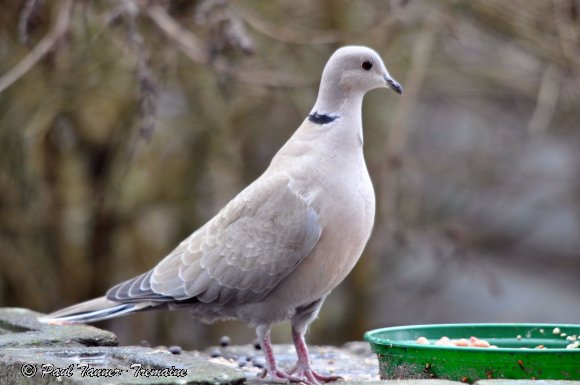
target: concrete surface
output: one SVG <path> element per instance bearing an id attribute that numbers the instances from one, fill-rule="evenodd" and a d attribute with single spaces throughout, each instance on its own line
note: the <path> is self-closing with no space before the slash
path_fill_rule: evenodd
<path id="1" fill-rule="evenodd" d="M 184 352 L 180 347 L 156 348 L 128 346 L 117 347 L 117 337 L 112 333 L 84 325 L 45 325 L 38 322 L 37 318 L 40 314 L 26 309 L 14 308 L 0 308 L 0 385 L 42 384 L 47 385 L 142 384 L 201 384 L 206 385 L 277 384 L 281 383 L 259 379 L 257 375 L 263 371 L 264 358 L 260 349 L 252 345 L 211 347 L 201 352 Z M 460 382 L 434 379 L 379 380 L 377 359 L 366 342 L 351 342 L 341 347 L 311 346 L 312 368 L 323 374 L 336 374 L 344 378 L 340 385 L 460 385 Z M 475 385 L 580 385 L 580 381 L 511 380 L 480 380 Z M 295 363 L 296 355 L 292 345 L 274 345 L 274 351 L 281 369 L 288 369 Z"/>

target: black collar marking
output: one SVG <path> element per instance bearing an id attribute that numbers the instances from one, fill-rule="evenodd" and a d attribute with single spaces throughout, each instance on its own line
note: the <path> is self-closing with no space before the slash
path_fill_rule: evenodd
<path id="1" fill-rule="evenodd" d="M 309 121 L 310 121 L 316 124 L 322 125 L 330 123 L 338 119 L 338 116 L 332 116 L 325 114 L 318 114 L 316 111 L 308 116 Z"/>

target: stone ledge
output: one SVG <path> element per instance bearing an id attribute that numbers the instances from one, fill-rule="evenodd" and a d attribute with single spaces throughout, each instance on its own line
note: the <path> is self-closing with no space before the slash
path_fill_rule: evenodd
<path id="1" fill-rule="evenodd" d="M 368 382 L 375 380 L 379 380 L 377 359 L 375 354 L 371 352 L 367 342 L 351 342 L 342 347 L 324 346 L 310 346 L 309 349 L 312 361 L 312 368 L 323 375 L 339 375 L 346 381 Z M 252 345 L 230 346 L 223 348 L 211 347 L 201 353 L 210 357 L 219 353 L 219 357 L 210 358 L 210 361 L 234 368 L 245 374 L 249 380 L 253 380 L 262 370 L 265 361 L 261 350 L 256 350 Z M 283 344 L 273 345 L 273 349 L 279 368 L 285 371 L 293 367 L 296 362 L 296 353 L 293 345 Z"/>
<path id="2" fill-rule="evenodd" d="M 48 325 L 38 322 L 37 317 L 44 315 L 27 309 L 17 308 L 0 308 L 0 348 L 15 347 L 31 347 L 36 346 L 40 347 L 61 346 L 118 346 L 117 336 L 113 333 L 87 325 Z"/>
<path id="3" fill-rule="evenodd" d="M 0 309 L 0 383 L 13 385 L 34 384 L 94 385 L 99 384 L 173 384 L 238 385 L 243 383 L 267 385 L 281 383 L 256 378 L 264 366 L 263 353 L 250 345 L 207 348 L 204 352 L 183 352 L 179 349 L 173 349 L 174 355 L 165 348 L 125 347 L 116 347 L 117 341 L 115 334 L 85 325 L 47 325 L 39 323 L 36 318 L 42 314 L 25 309 L 13 308 Z M 323 374 L 336 374 L 345 377 L 339 385 L 463 385 L 459 382 L 435 379 L 379 380 L 377 359 L 366 342 L 351 342 L 342 347 L 310 346 L 313 368 Z M 580 381 L 534 380 L 498 380 L 480 380 L 474 385 L 580 385 Z M 131 368 L 131 364 L 140 364 L 141 368 L 166 369 L 187 369 L 186 377 L 144 376 L 135 376 L 136 368 Z M 274 345 L 274 351 L 281 369 L 287 369 L 295 363 L 296 355 L 292 345 Z M 83 377 L 82 365 L 90 365 L 91 369 L 117 370 L 118 375 L 111 377 L 90 377 L 87 371 Z M 49 374 L 41 378 L 42 368 L 46 363 L 63 369 L 60 378 Z M 37 371 L 36 375 L 27 377 L 22 374 L 23 369 Z"/>
<path id="4" fill-rule="evenodd" d="M 68 348 L 52 347 L 50 348 L 14 348 L 0 349 L 0 377 L 4 383 L 12 384 L 81 385 L 88 385 L 108 383 L 113 384 L 205 384 L 238 385 L 245 383 L 245 375 L 233 369 L 208 362 L 206 358 L 195 354 L 185 353 L 174 355 L 166 350 L 137 347 L 72 347 Z M 151 372 L 150 369 L 164 369 L 160 372 Z"/>

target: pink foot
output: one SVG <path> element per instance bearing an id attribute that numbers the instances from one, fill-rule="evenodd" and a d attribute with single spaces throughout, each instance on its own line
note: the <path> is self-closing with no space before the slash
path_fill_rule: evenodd
<path id="1" fill-rule="evenodd" d="M 278 369 L 276 363 L 271 344 L 269 333 L 269 326 L 262 326 L 257 328 L 257 333 L 260 340 L 260 343 L 265 354 L 266 362 L 266 366 L 262 372 L 258 377 L 263 378 L 268 376 L 275 381 L 281 381 L 285 383 L 291 382 L 294 383 L 302 383 L 306 381 L 304 379 L 287 373 Z"/>
<path id="2" fill-rule="evenodd" d="M 308 385 L 318 385 L 322 382 L 324 383 L 337 381 L 343 379 L 342 377 L 334 375 L 324 375 L 320 374 L 315 371 L 309 366 L 298 365 L 291 369 L 288 373 L 297 377 L 302 378 L 302 382 L 306 383 Z"/>
<path id="3" fill-rule="evenodd" d="M 277 369 L 276 370 L 272 372 L 266 369 L 265 369 L 258 375 L 260 378 L 264 378 L 268 375 L 274 380 L 281 380 L 285 382 L 300 383 L 304 382 L 303 378 L 296 377 Z"/>
<path id="4" fill-rule="evenodd" d="M 304 338 L 304 332 L 302 332 L 293 326 L 292 331 L 293 340 L 298 356 L 298 361 L 295 367 L 287 373 L 291 374 L 303 379 L 303 382 L 309 385 L 320 385 L 321 382 L 326 383 L 343 379 L 338 376 L 330 376 L 322 375 L 313 370 L 310 365 L 310 361 L 307 347 Z"/>

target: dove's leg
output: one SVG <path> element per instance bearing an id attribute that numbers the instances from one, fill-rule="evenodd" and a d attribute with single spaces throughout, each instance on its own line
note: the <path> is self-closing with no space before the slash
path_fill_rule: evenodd
<path id="1" fill-rule="evenodd" d="M 292 336 L 298 357 L 297 365 L 288 373 L 307 380 L 308 384 L 319 384 L 319 382 L 329 382 L 339 380 L 340 376 L 327 376 L 319 374 L 311 368 L 310 360 L 308 351 L 304 336 L 310 324 L 316 317 L 325 298 L 324 297 L 308 305 L 297 308 L 295 313 L 291 320 L 292 326 Z"/>
<path id="2" fill-rule="evenodd" d="M 277 367 L 271 343 L 270 336 L 270 325 L 261 325 L 257 327 L 256 331 L 260 344 L 265 355 L 266 363 L 266 367 L 259 377 L 263 378 L 267 375 L 274 379 L 278 379 L 287 380 L 291 382 L 303 382 L 303 379 L 295 377 L 280 370 Z"/>

